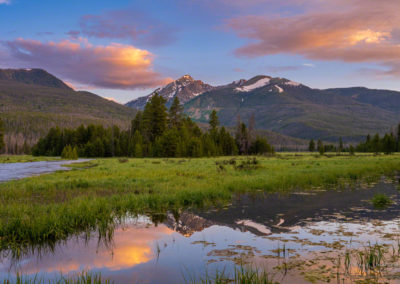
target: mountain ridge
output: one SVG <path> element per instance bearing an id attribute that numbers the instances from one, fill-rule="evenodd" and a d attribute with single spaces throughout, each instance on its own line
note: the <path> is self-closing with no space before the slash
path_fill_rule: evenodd
<path id="1" fill-rule="evenodd" d="M 337 141 L 340 136 L 347 142 L 359 141 L 368 134 L 387 132 L 400 121 L 400 92 L 390 90 L 370 89 L 362 87 L 316 89 L 285 78 L 262 75 L 257 75 L 247 80 L 241 79 L 221 86 L 213 86 L 202 93 L 182 102 L 186 113 L 197 122 L 207 123 L 211 109 L 217 109 L 221 124 L 227 126 L 234 126 L 239 115 L 246 122 L 253 113 L 256 119 L 256 125 L 258 129 L 274 131 L 289 136 L 304 139 L 319 138 L 330 141 Z M 150 97 L 146 96 L 137 100 Z"/>

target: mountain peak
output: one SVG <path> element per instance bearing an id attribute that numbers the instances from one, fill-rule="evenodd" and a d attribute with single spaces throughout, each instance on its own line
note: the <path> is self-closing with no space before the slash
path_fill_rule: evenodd
<path id="1" fill-rule="evenodd" d="M 34 69 L 26 68 L 24 69 L 0 69 L 0 80 L 4 81 L 15 82 L 26 84 L 37 85 L 41 86 L 73 90 L 68 86 L 64 82 L 53 75 L 42 69 L 32 68 Z"/>
<path id="2" fill-rule="evenodd" d="M 202 81 L 193 79 L 194 78 L 187 74 L 178 79 L 164 86 L 153 91 L 150 95 L 143 97 L 138 98 L 127 103 L 127 106 L 139 109 L 143 109 L 147 102 L 151 97 L 155 93 L 157 93 L 166 99 L 168 106 L 176 96 L 182 104 L 205 92 L 212 90 L 214 87 L 203 82 Z"/>
<path id="3" fill-rule="evenodd" d="M 187 74 L 185 75 L 184 75 L 175 81 L 178 81 L 187 80 L 194 81 L 193 77 Z"/>

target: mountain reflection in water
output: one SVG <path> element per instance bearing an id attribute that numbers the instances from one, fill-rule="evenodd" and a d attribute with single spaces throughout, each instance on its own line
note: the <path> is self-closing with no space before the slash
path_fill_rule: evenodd
<path id="1" fill-rule="evenodd" d="M 247 195 L 237 196 L 229 207 L 201 212 L 194 211 L 177 214 L 167 213 L 157 217 L 163 222 L 155 226 L 150 217 L 142 216 L 135 218 L 128 218 L 125 225 L 117 228 L 110 243 L 99 242 L 98 235 L 94 232 L 91 239 L 72 237 L 65 242 L 60 242 L 52 252 L 33 253 L 16 260 L 6 255 L 0 263 L 0 279 L 13 277 L 18 270 L 21 274 L 44 275 L 49 278 L 55 277 L 59 272 L 68 273 L 86 270 L 101 272 L 103 277 L 112 279 L 117 283 L 173 283 L 182 282 L 184 277 L 191 279 L 207 271 L 224 270 L 231 271 L 232 264 L 242 258 L 252 259 L 259 265 L 270 264 L 276 260 L 276 252 L 284 243 L 291 255 L 307 255 L 326 249 L 335 251 L 346 245 L 354 247 L 369 243 L 390 243 L 394 241 L 382 236 L 390 234 L 400 236 L 398 197 L 397 185 L 383 181 L 371 188 L 365 189 L 334 191 L 318 191 L 306 193 L 278 194 L 269 194 L 254 196 Z M 384 193 L 392 197 L 394 204 L 385 210 L 375 210 L 369 201 L 376 192 Z M 284 277 L 278 276 L 277 281 L 290 283 L 294 279 L 299 283 L 305 281 L 289 273 Z M 340 246 L 334 244 L 340 241 Z"/>

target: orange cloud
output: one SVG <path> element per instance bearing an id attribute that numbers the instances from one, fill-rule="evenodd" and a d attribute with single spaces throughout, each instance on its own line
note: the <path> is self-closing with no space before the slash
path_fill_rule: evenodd
<path id="1" fill-rule="evenodd" d="M 240 37 L 252 39 L 251 42 L 236 50 L 236 55 L 253 57 L 276 54 L 288 54 L 301 55 L 307 58 L 321 60 L 338 60 L 348 62 L 371 62 L 380 64 L 388 68 L 387 74 L 399 74 L 398 68 L 400 59 L 399 31 L 400 21 L 400 2 L 391 0 L 359 0 L 347 1 L 343 0 L 327 1 L 313 0 L 307 1 L 291 0 L 292 5 L 303 5 L 299 12 L 283 16 L 269 15 L 254 15 L 234 18 L 228 21 L 228 26 L 235 30 Z"/>
<path id="2" fill-rule="evenodd" d="M 85 38 L 80 38 L 74 41 L 66 40 L 58 42 L 48 42 L 44 43 L 39 41 L 20 38 L 13 41 L 6 42 L 5 45 L 8 49 L 12 58 L 18 61 L 25 66 L 33 66 L 43 68 L 60 76 L 71 81 L 87 85 L 105 88 L 130 89 L 154 87 L 165 83 L 165 79 L 159 74 L 152 70 L 152 65 L 154 58 L 153 54 L 146 50 L 137 48 L 133 46 L 115 43 L 106 46 L 90 44 Z"/>

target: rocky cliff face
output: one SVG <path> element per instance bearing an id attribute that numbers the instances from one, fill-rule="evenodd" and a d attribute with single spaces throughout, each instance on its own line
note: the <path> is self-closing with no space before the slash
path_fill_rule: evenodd
<path id="1" fill-rule="evenodd" d="M 182 104 L 183 104 L 199 95 L 203 93 L 211 90 L 216 88 L 199 80 L 195 80 L 189 75 L 185 75 L 180 78 L 170 83 L 163 87 L 159 88 L 155 90 L 150 94 L 146 96 L 138 98 L 127 103 L 126 105 L 133 108 L 139 109 L 143 109 L 150 98 L 153 94 L 157 93 L 166 99 L 168 105 L 170 105 L 175 97 L 179 97 L 178 98 Z"/>

